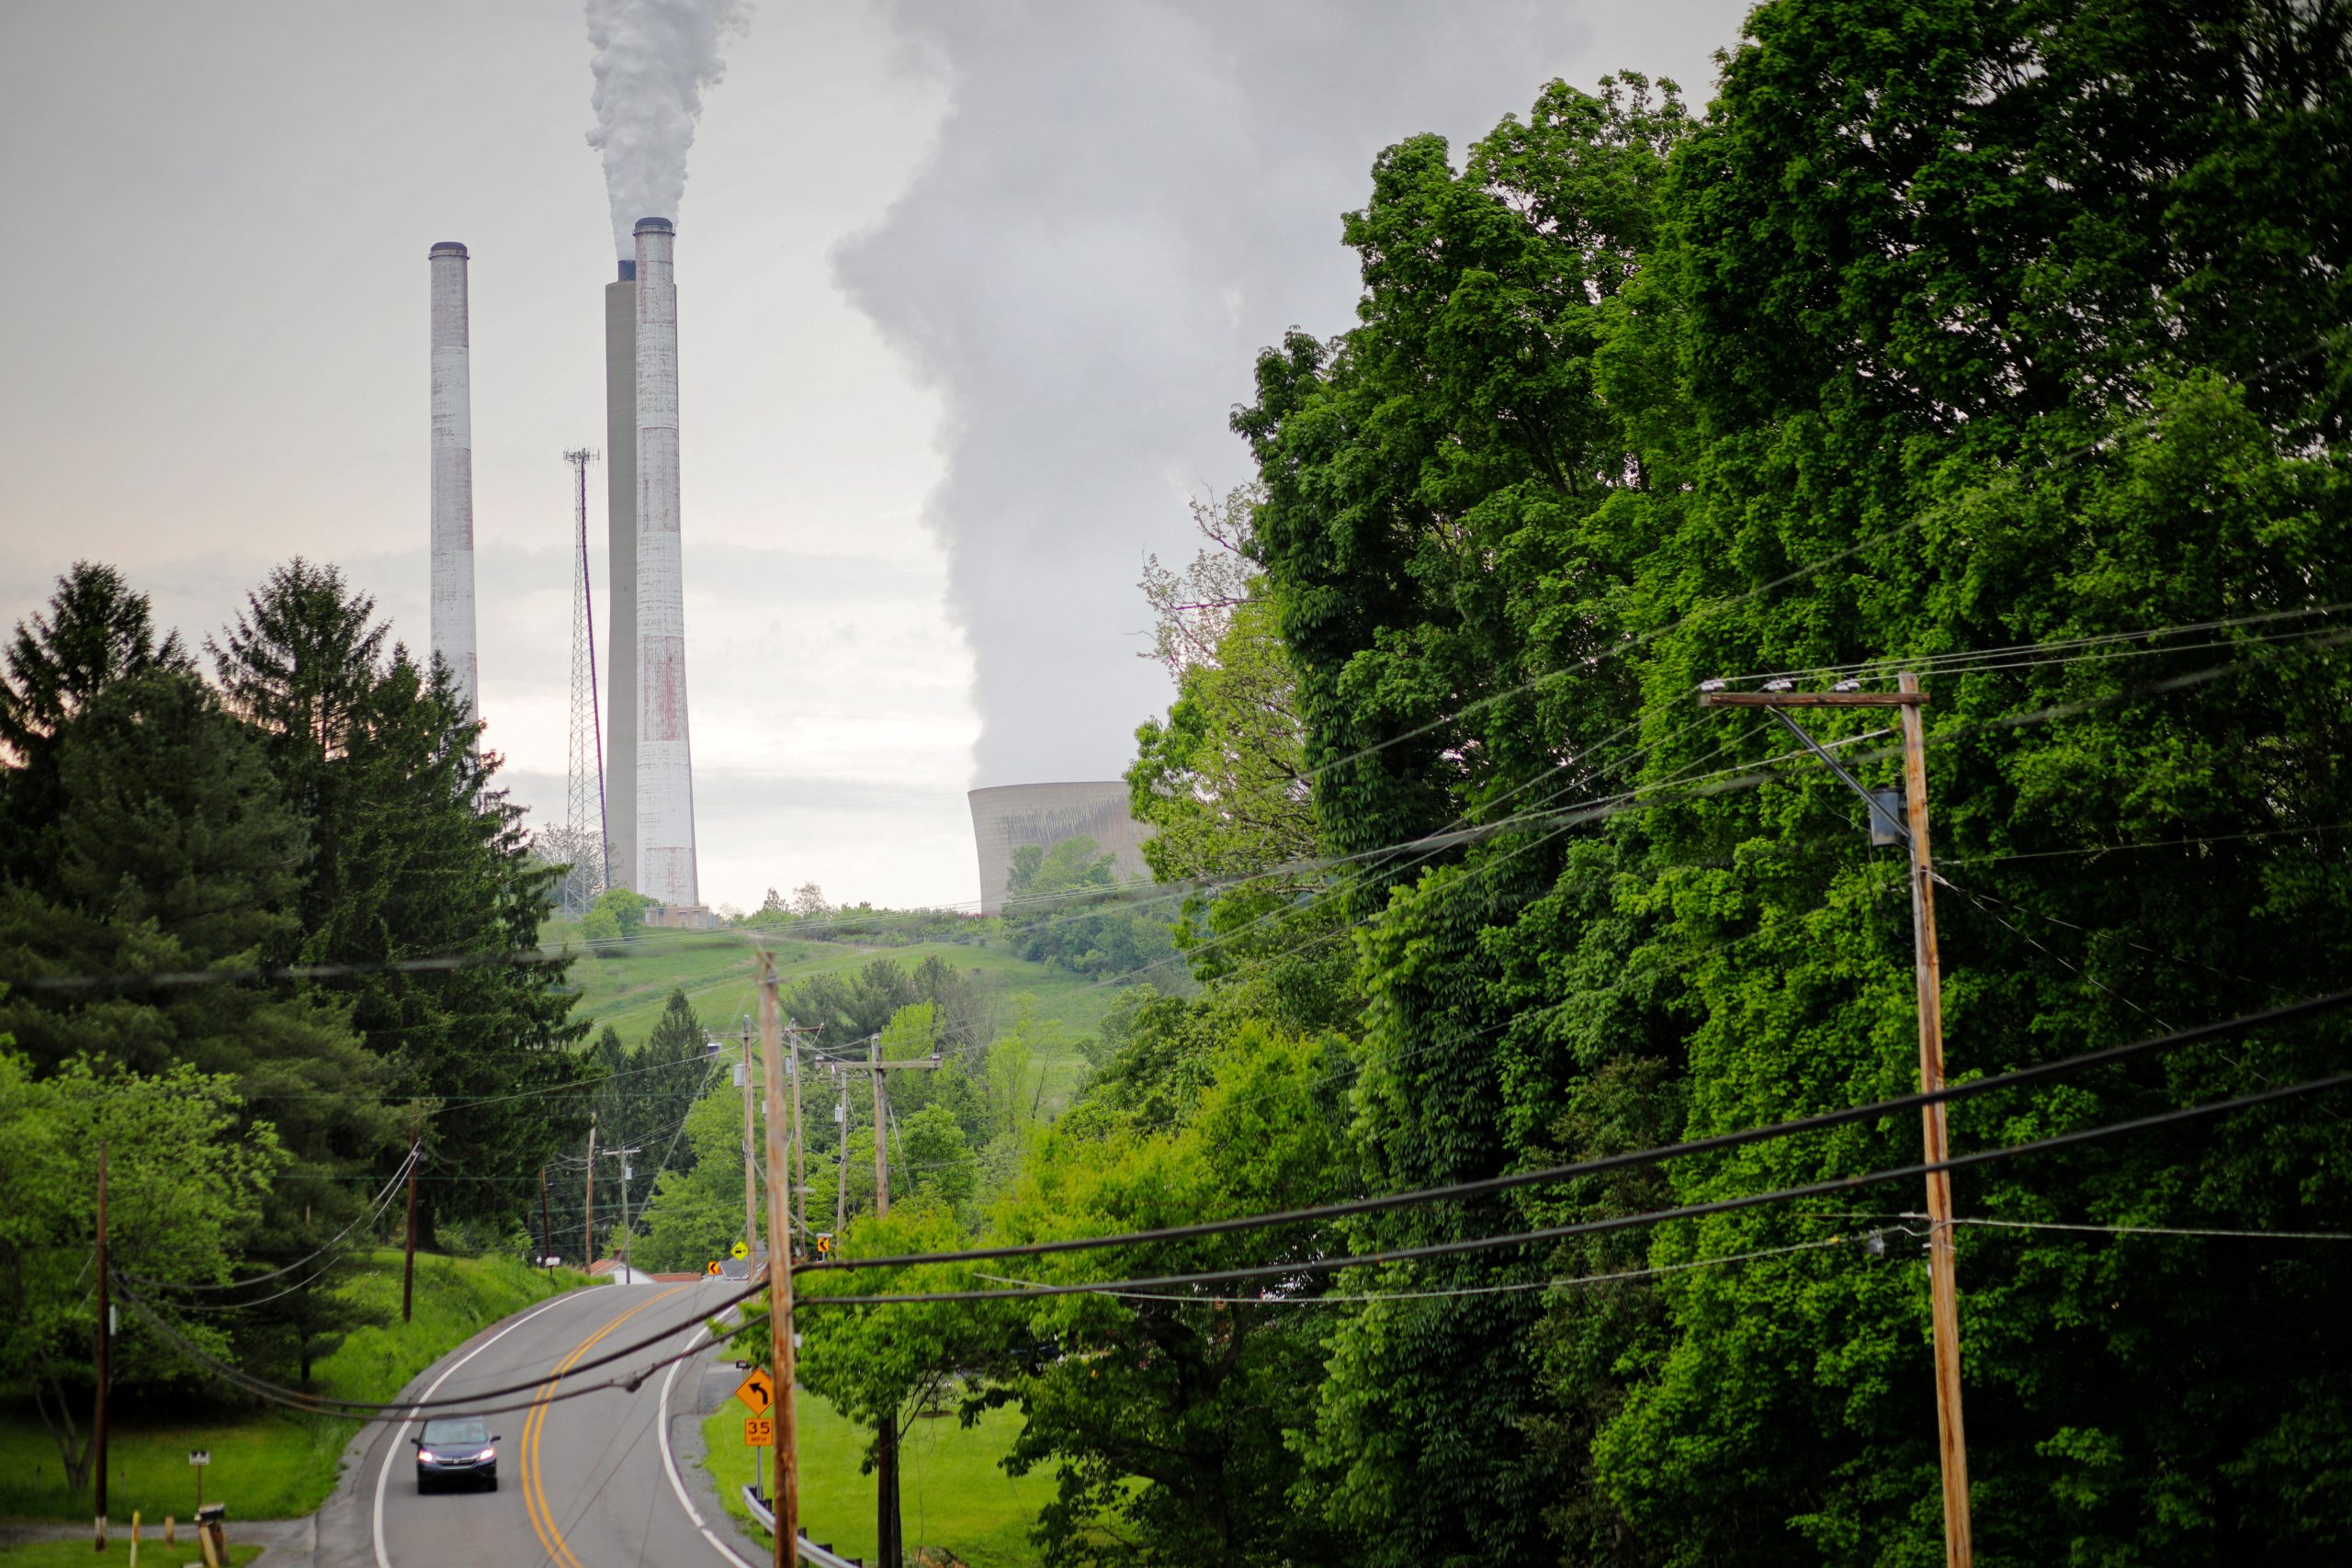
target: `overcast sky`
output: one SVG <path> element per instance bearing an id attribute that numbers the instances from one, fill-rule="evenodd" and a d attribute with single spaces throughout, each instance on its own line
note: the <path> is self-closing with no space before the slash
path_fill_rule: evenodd
<path id="1" fill-rule="evenodd" d="M 963 792 L 973 784 L 1117 776 L 1138 723 L 1167 702 L 1135 583 L 1145 554 L 1190 555 L 1187 496 L 1216 494 L 1249 475 L 1226 415 L 1250 391 L 1252 354 L 1293 323 L 1324 334 L 1350 325 L 1356 288 L 1338 215 L 1362 203 L 1378 149 L 1425 130 L 1464 142 L 1560 75 L 1583 87 L 1621 66 L 1674 77 L 1701 103 L 1743 0 L 1545 4 L 1498 0 L 762 0 L 707 90 L 678 229 L 686 610 L 702 884 L 707 900 L 752 906 L 770 885 L 901 904 L 972 900 L 979 891 Z M 603 445 L 601 288 L 613 272 L 607 200 L 589 130 L 590 50 L 580 0 L 416 0 L 364 7 L 295 0 L 11 0 L 0 9 L 0 164 L 17 269 L 0 345 L 0 625 L 31 611 L 75 558 L 116 562 L 194 642 L 218 628 L 271 564 L 297 553 L 338 563 L 413 647 L 425 642 L 426 248 L 447 238 L 471 250 L 474 465 L 482 710 L 518 799 L 560 813 L 569 704 L 569 446 Z M 603 537 L 601 477 L 592 487 L 591 538 Z"/>

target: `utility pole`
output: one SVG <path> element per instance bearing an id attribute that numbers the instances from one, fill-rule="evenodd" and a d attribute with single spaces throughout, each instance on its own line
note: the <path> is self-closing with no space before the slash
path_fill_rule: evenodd
<path id="1" fill-rule="evenodd" d="M 622 1268 L 628 1282 L 635 1283 L 629 1261 L 630 1235 L 628 1210 L 629 1199 L 629 1184 L 634 1172 L 628 1162 L 629 1156 L 640 1151 L 640 1145 L 605 1150 L 605 1157 L 613 1157 L 621 1161 L 620 1171 L 622 1222 L 620 1234 Z"/>
<path id="2" fill-rule="evenodd" d="M 837 1156 L 836 1238 L 842 1235 L 846 1228 L 846 1170 L 848 1131 L 847 1111 L 847 1077 L 839 1067 L 834 1067 L 838 1096 L 835 1116 L 837 1126 Z"/>
<path id="3" fill-rule="evenodd" d="M 801 1061 L 797 1044 L 800 1031 L 796 1021 L 788 1021 L 787 1032 L 791 1042 L 791 1104 L 793 1155 L 796 1168 L 795 1181 L 797 1190 L 798 1230 L 796 1236 L 797 1248 L 808 1247 L 807 1161 L 802 1115 Z"/>
<path id="4" fill-rule="evenodd" d="M 594 1260 L 593 1243 L 594 1223 L 594 1179 L 595 1152 L 595 1126 L 592 1111 L 592 1122 L 588 1135 L 588 1150 L 583 1202 L 583 1242 L 582 1258 L 582 1268 L 584 1272 Z"/>
<path id="5" fill-rule="evenodd" d="M 798 1562 L 798 1490 L 797 1451 L 797 1412 L 789 1212 L 784 1201 L 785 1160 L 781 1145 L 783 1112 L 783 1066 L 779 1024 L 778 986 L 773 952 L 762 953 L 761 1021 L 766 1091 L 771 1356 L 777 1392 L 774 1568 L 795 1568 Z"/>
<path id="6" fill-rule="evenodd" d="M 543 1245 L 545 1248 L 543 1267 L 552 1269 L 554 1255 L 547 1168 L 543 1165 L 541 1170 Z"/>
<path id="7" fill-rule="evenodd" d="M 93 1455 L 95 1465 L 95 1551 L 104 1552 L 107 1545 L 108 1401 L 110 1376 L 111 1325 L 110 1321 L 108 1237 L 108 1150 L 102 1139 L 98 1147 L 96 1256 L 96 1316 L 95 1351 L 96 1388 L 93 1418 Z"/>
<path id="8" fill-rule="evenodd" d="M 753 1099 L 754 1093 L 751 1023 L 747 1016 L 741 1021 L 741 1034 L 742 1055 L 742 1149 L 744 1164 L 745 1218 L 744 1237 L 748 1258 L 758 1251 L 757 1224 L 757 1187 Z"/>
<path id="9" fill-rule="evenodd" d="M 886 1062 L 880 1056 L 880 1035 L 870 1036 L 868 1070 L 873 1074 L 876 1197 L 876 1216 L 887 1216 L 889 1205 L 888 1178 L 888 1104 L 885 1087 L 887 1073 L 894 1071 L 936 1071 L 944 1065 L 941 1052 L 935 1048 L 929 1058 Z"/>
<path id="10" fill-rule="evenodd" d="M 882 1568 L 901 1568 L 902 1561 L 898 1414 L 895 1408 L 884 1414 L 878 1422 L 876 1456 L 878 1556 Z M 879 1032 L 869 1039 L 869 1068 L 873 1077 L 876 1217 L 885 1217 L 888 1213 L 888 1126 L 887 1073 L 895 1070 L 938 1070 L 943 1061 L 937 1050 L 926 1060 L 886 1062 L 881 1058 Z"/>
<path id="11" fill-rule="evenodd" d="M 1914 672 L 1900 673 L 1897 693 L 1864 693 L 1850 680 L 1829 693 L 1701 691 L 1701 707 L 1763 707 L 1870 805 L 1874 841 L 1901 841 L 1906 847 L 1913 915 L 1920 1092 L 1933 1095 L 1944 1089 L 1939 961 L 1935 919 L 1922 708 L 1928 700 Z M 1927 1175 L 1932 1337 L 1948 1568 L 1973 1568 L 1973 1545 L 1961 1376 L 1961 1356 L 1950 1172 L 1937 1168 Z M 1885 803 L 1862 787 L 1828 750 L 1788 716 L 1788 707 L 1896 708 L 1902 737 L 1905 819 L 1899 825 L 1889 818 Z M 1946 1107 L 1940 1100 L 1922 1108 L 1925 1164 L 1939 1167 L 1949 1159 Z"/>
<path id="12" fill-rule="evenodd" d="M 416 1201 L 418 1168 L 421 1164 L 421 1111 L 413 1118 L 413 1138 L 408 1170 L 401 1317 L 404 1324 L 412 1320 L 413 1266 L 416 1240 Z"/>

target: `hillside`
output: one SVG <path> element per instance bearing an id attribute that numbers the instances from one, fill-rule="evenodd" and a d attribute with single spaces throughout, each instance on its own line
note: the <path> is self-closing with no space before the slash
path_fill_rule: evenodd
<path id="1" fill-rule="evenodd" d="M 632 1045 L 644 1040 L 673 988 L 683 989 L 707 1028 L 727 1032 L 743 1016 L 756 1016 L 754 932 L 644 931 L 606 956 L 582 958 L 571 972 L 581 991 L 574 1016 L 589 1018 L 594 1030 L 609 1023 Z M 814 976 L 848 972 L 886 957 L 911 969 L 933 955 L 979 977 L 989 998 L 1008 1015 L 1026 1003 L 1060 1035 L 1057 1047 L 1046 1052 L 1048 1100 L 1066 1101 L 1084 1067 L 1076 1043 L 1096 1033 L 1121 987 L 1016 957 L 996 942 L 929 942 L 900 946 L 785 940 L 776 944 L 780 980 L 785 991 Z"/>

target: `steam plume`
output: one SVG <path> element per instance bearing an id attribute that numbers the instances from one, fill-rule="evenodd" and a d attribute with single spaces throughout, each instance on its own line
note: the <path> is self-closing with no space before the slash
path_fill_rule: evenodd
<path id="1" fill-rule="evenodd" d="M 592 102 L 597 122 L 587 141 L 603 154 L 616 255 L 631 256 L 633 225 L 642 216 L 676 217 L 684 195 L 686 155 L 692 144 L 703 88 L 721 81 L 725 64 L 718 52 L 722 37 L 747 29 L 751 8 L 745 0 L 587 0 L 586 14 L 595 84 Z"/>

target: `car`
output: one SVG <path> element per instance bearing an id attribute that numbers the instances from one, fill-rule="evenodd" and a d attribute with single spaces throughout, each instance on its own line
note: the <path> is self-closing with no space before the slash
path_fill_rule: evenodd
<path id="1" fill-rule="evenodd" d="M 481 1416 L 451 1416 L 426 1420 L 420 1435 L 411 1439 L 416 1448 L 417 1485 L 420 1494 L 435 1489 L 446 1482 L 472 1482 L 495 1492 L 498 1488 L 495 1443 L 501 1438 L 490 1431 L 488 1422 Z"/>

